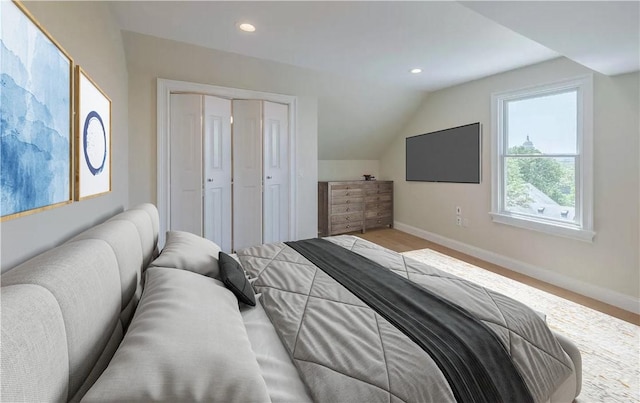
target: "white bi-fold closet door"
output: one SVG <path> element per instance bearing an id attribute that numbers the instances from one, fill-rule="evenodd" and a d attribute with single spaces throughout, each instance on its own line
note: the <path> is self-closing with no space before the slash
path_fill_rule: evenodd
<path id="1" fill-rule="evenodd" d="M 232 100 L 199 94 L 171 94 L 170 103 L 170 229 L 187 231 L 201 235 L 217 243 L 227 252 L 262 243 L 289 240 L 289 144 L 288 105 L 259 100 Z"/>

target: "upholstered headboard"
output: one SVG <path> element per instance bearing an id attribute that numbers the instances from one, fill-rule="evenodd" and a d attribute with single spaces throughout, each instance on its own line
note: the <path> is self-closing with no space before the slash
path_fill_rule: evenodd
<path id="1" fill-rule="evenodd" d="M 79 400 L 107 366 L 121 340 L 135 310 L 142 288 L 142 273 L 157 254 L 159 219 L 156 207 L 151 204 L 145 204 L 119 214 L 107 221 L 84 232 L 62 245 L 39 255 L 3 274 L 1 280 L 1 337 L 0 354 L 2 358 L 0 380 L 2 401 L 72 401 Z"/>

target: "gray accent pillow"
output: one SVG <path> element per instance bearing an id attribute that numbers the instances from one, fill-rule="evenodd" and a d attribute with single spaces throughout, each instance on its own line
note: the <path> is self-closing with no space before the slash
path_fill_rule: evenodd
<path id="1" fill-rule="evenodd" d="M 135 315 L 125 336 L 109 365 L 82 400 L 87 402 L 110 401 L 155 401 L 178 402 L 214 401 L 223 402 L 268 402 L 269 398 L 265 383 L 252 348 L 234 295 L 217 280 L 186 271 L 157 267 L 147 269 L 145 288 Z"/>
<path id="2" fill-rule="evenodd" d="M 242 267 L 238 261 L 221 251 L 219 254 L 220 277 L 225 286 L 233 292 L 240 302 L 252 306 L 256 306 L 254 291 L 246 276 Z"/>
<path id="3" fill-rule="evenodd" d="M 182 231 L 168 231 L 166 235 L 166 243 L 161 253 L 150 265 L 150 267 L 162 267 L 175 268 L 194 272 L 214 278 L 219 279 L 219 270 L 218 255 L 221 249 L 218 245 L 207 239 L 191 233 Z"/>

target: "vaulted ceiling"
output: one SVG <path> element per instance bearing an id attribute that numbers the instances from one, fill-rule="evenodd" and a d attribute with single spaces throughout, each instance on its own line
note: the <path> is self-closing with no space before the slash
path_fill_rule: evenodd
<path id="1" fill-rule="evenodd" d="M 385 103 L 381 100 L 366 99 L 344 87 L 329 88 L 319 95 L 319 159 L 376 159 L 385 143 L 396 134 L 391 128 L 402 122 L 377 122 L 375 126 L 351 124 L 338 131 L 336 123 L 353 117 L 379 116 L 387 111 L 391 119 L 404 119 L 414 111 L 417 92 L 425 93 L 516 68 L 563 56 L 603 74 L 613 75 L 640 70 L 640 3 L 607 1 L 584 2 L 532 1 L 472 1 L 466 2 L 444 1 L 375 2 L 359 1 L 292 2 L 250 1 L 223 2 L 213 1 L 118 2 L 110 3 L 121 29 L 193 44 L 208 48 L 250 56 L 368 83 L 384 95 L 384 88 L 394 88 L 394 97 L 398 99 L 398 91 L 406 91 L 408 102 Z M 237 24 L 250 21 L 257 29 L 252 33 L 238 31 Z M 335 137 L 359 139 L 337 150 Z M 370 139 L 374 147 L 362 147 L 361 139 Z M 421 74 L 410 74 L 412 68 L 422 68 Z"/>

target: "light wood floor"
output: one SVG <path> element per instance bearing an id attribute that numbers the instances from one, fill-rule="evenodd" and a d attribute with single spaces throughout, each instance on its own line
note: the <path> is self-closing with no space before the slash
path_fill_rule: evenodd
<path id="1" fill-rule="evenodd" d="M 403 232 L 395 229 L 368 230 L 365 234 L 357 233 L 352 233 L 352 235 L 358 236 L 397 252 L 403 252 L 421 249 L 431 249 L 482 268 L 531 286 L 615 317 L 640 326 L 640 315 L 636 314 L 602 302 L 564 289 L 482 260 Z"/>

